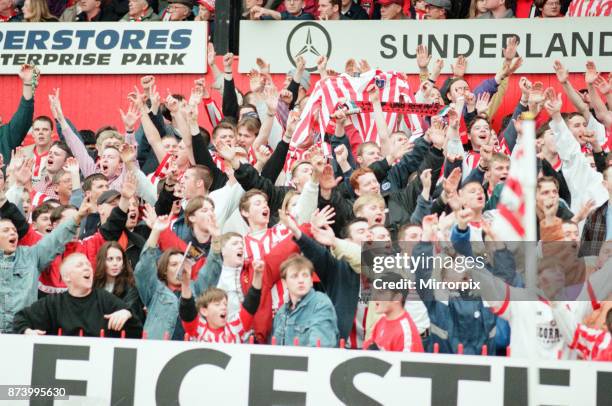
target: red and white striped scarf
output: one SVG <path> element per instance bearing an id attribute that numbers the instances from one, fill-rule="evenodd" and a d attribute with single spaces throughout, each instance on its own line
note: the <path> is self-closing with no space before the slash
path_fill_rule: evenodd
<path id="1" fill-rule="evenodd" d="M 332 115 L 341 101 L 346 100 L 357 102 L 369 102 L 369 95 L 366 89 L 378 78 L 384 79 L 386 85 L 381 91 L 381 103 L 413 103 L 413 95 L 408 84 L 403 75 L 393 71 L 384 72 L 380 70 L 372 70 L 358 77 L 354 77 L 344 74 L 319 81 L 315 86 L 300 118 L 290 144 L 290 148 L 286 165 L 287 170 L 302 156 L 300 152 L 321 141 L 322 136 L 330 124 Z M 379 142 L 374 113 L 363 113 L 350 115 L 351 123 L 359 133 L 364 142 Z M 418 116 L 414 114 L 408 114 L 405 121 L 414 136 L 421 136 L 423 132 Z M 392 111 L 383 112 L 387 126 L 394 132 L 398 127 L 398 119 L 399 113 Z"/>
<path id="2" fill-rule="evenodd" d="M 573 0 L 569 6 L 568 11 L 566 15 L 568 17 L 579 17 L 602 16 L 608 16 L 612 15 L 612 0 Z"/>

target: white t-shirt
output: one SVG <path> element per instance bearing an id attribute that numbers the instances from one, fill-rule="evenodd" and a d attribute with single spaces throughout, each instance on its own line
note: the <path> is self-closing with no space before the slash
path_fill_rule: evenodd
<path id="1" fill-rule="evenodd" d="M 575 359 L 576 355 L 565 343 L 554 316 L 550 304 L 540 296 L 537 300 L 529 300 L 533 294 L 524 289 L 507 286 L 505 300 L 493 310 L 495 314 L 509 321 L 511 329 L 511 339 L 510 343 L 511 357 L 528 357 L 533 354 L 540 359 Z M 600 283 L 604 274 L 594 273 L 583 287 L 578 300 L 563 302 L 579 321 L 590 312 L 599 307 L 599 302 L 593 282 L 595 278 Z M 566 342 L 570 343 L 572 338 L 568 337 Z M 610 277 L 606 274 L 606 278 Z"/>
<path id="2" fill-rule="evenodd" d="M 234 315 L 239 313 L 241 302 L 243 299 L 240 282 L 241 268 L 231 268 L 223 265 L 217 287 L 224 290 L 226 292 L 228 299 L 228 320 Z"/>

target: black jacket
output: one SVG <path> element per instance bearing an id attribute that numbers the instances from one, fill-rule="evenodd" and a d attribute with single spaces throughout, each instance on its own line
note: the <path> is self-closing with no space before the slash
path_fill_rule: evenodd
<path id="1" fill-rule="evenodd" d="M 114 207 L 105 225 L 99 229 L 103 237 L 108 241 L 117 241 L 123 232 L 127 233 L 128 243 L 126 250 L 126 255 L 133 269 L 134 269 L 139 259 L 140 254 L 146 242 L 142 236 L 125 228 L 125 226 L 127 219 L 127 213 L 123 212 L 119 207 Z"/>

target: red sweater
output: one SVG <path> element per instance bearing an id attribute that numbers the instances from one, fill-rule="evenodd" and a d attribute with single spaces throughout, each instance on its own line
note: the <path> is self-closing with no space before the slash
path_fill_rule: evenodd
<path id="1" fill-rule="evenodd" d="M 101 247 L 106 241 L 99 231 L 93 235 L 82 240 L 74 241 L 67 243 L 63 254 L 57 256 L 47 269 L 40 274 L 39 281 L 39 290 L 49 294 L 60 293 L 66 290 L 66 286 L 61 279 L 60 266 L 64 258 L 71 254 L 77 252 L 85 254 L 91 263 L 94 271 L 96 267 L 96 256 Z M 25 236 L 19 241 L 19 245 L 26 246 L 32 246 L 39 242 L 43 237 L 42 235 L 33 229 L 31 225 Z"/>

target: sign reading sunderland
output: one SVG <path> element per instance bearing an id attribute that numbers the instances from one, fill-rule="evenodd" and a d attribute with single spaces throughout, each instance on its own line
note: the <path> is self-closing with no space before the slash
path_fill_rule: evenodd
<path id="1" fill-rule="evenodd" d="M 0 74 L 15 74 L 19 66 L 25 63 L 38 65 L 45 74 L 117 74 L 176 73 L 205 73 L 207 68 L 206 58 L 207 24 L 203 22 L 152 22 L 145 24 L 108 23 L 87 24 L 73 23 L 17 23 L 0 25 Z"/>
<path id="2" fill-rule="evenodd" d="M 520 42 L 518 52 L 524 59 L 523 67 L 518 71 L 525 73 L 552 73 L 552 60 L 560 58 L 570 71 L 584 72 L 586 59 L 594 60 L 599 70 L 604 72 L 612 70 L 612 26 L 608 17 L 586 18 L 472 20 L 416 21 L 412 20 L 390 21 L 264 22 L 258 21 L 240 21 L 240 72 L 247 72 L 254 67 L 256 58 L 261 57 L 270 62 L 273 73 L 285 73 L 295 65 L 295 58 L 302 56 L 306 61 L 306 68 L 311 72 L 316 70 L 316 61 L 321 56 L 327 56 L 329 60 L 328 68 L 343 72 L 345 62 L 350 58 L 367 60 L 372 67 L 409 73 L 418 73 L 415 50 L 418 44 L 422 43 L 428 46 L 434 60 L 440 58 L 446 61 L 443 73 L 449 73 L 451 61 L 461 54 L 469 58 L 468 73 L 496 73 L 500 68 L 503 48 L 509 36 L 517 36 Z"/>
<path id="3" fill-rule="evenodd" d="M 495 357 L 398 353 L 317 348 L 241 345 L 227 345 L 147 340 L 127 340 L 69 337 L 42 337 L 2 335 L 0 339 L 0 357 L 8 367 L 0 368 L 0 385 L 30 385 L 36 388 L 51 388 L 68 396 L 69 401 L 55 401 L 54 405 L 86 404 L 91 405 L 245 405 L 258 406 L 281 405 L 352 405 L 511 406 L 528 404 L 528 390 L 533 392 L 534 404 L 585 406 L 608 406 L 612 397 L 612 364 L 603 362 L 567 361 L 544 361 L 530 362 L 526 359 Z M 27 405 L 28 401 L 18 401 L 0 392 L 0 400 L 12 400 L 11 406 Z M 528 367 L 537 377 L 535 387 L 529 388 Z M 53 403 L 48 400 L 31 401 L 30 405 L 45 405 Z"/>

